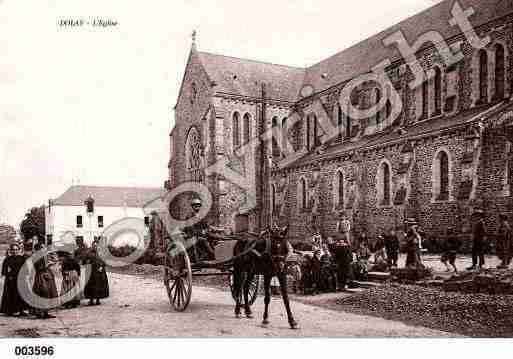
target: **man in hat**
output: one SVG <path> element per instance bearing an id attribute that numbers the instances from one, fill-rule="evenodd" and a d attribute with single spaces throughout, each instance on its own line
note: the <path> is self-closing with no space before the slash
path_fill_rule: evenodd
<path id="1" fill-rule="evenodd" d="M 486 242 L 486 229 L 484 219 L 484 211 L 481 209 L 476 209 L 472 215 L 472 239 L 473 243 L 472 250 L 472 266 L 467 268 L 467 270 L 474 270 L 477 266 L 481 269 L 485 265 L 484 254 Z"/>
<path id="2" fill-rule="evenodd" d="M 207 256 L 209 260 L 215 259 L 215 253 L 213 248 L 209 241 L 209 231 L 219 231 L 220 229 L 210 226 L 207 222 L 205 218 L 200 218 L 199 213 L 202 207 L 202 201 L 198 198 L 194 198 L 191 202 L 191 207 L 193 211 L 192 215 L 189 219 L 195 218 L 197 220 L 193 224 L 184 228 L 183 231 L 188 238 L 194 238 L 196 247 L 202 249 Z M 200 260 L 202 258 L 196 258 L 196 260 Z"/>
<path id="3" fill-rule="evenodd" d="M 501 214 L 499 217 L 500 222 L 498 231 L 496 247 L 497 254 L 502 263 L 497 268 L 508 268 L 512 258 L 513 246 L 513 236 L 511 227 L 509 223 L 508 218 L 505 214 Z"/>

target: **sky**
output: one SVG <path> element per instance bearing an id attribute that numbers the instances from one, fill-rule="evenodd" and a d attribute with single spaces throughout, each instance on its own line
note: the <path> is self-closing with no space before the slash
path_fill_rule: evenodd
<path id="1" fill-rule="evenodd" d="M 86 185 L 161 187 L 166 179 L 169 150 L 169 134 L 174 122 L 173 112 L 190 48 L 192 30 L 197 30 L 197 48 L 202 51 L 301 67 L 310 66 L 398 22 L 439 2 L 435 0 L 362 0 L 356 1 L 308 0 L 210 1 L 186 0 L 0 0 L 0 222 L 17 226 L 29 208 L 41 205 L 63 193 L 74 181 Z M 96 18 L 109 19 L 118 22 L 117 26 L 103 28 L 59 26 L 59 20 L 68 18 L 91 20 Z"/>

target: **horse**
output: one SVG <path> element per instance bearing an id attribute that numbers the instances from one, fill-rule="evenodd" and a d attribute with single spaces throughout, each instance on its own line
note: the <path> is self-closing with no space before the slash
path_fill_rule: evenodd
<path id="1" fill-rule="evenodd" d="M 291 253 L 292 248 L 286 237 L 288 230 L 288 226 L 281 228 L 274 228 L 263 231 L 257 239 L 250 240 L 240 239 L 236 242 L 233 253 L 234 257 L 233 267 L 234 291 L 236 300 L 235 311 L 236 318 L 240 318 L 242 304 L 239 299 L 242 290 L 243 295 L 245 314 L 247 318 L 253 318 L 248 299 L 249 293 L 249 286 L 255 275 L 263 275 L 264 281 L 264 289 L 265 295 L 264 299 L 265 307 L 262 324 L 264 326 L 269 325 L 269 305 L 271 298 L 271 292 L 270 290 L 271 280 L 275 275 L 278 279 L 282 297 L 288 317 L 288 321 L 291 329 L 298 329 L 298 324 L 294 318 L 291 310 L 287 290 L 287 277 L 285 261 L 286 257 Z"/>

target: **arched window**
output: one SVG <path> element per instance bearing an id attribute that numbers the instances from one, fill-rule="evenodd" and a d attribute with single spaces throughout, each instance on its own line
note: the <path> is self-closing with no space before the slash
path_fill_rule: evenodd
<path id="1" fill-rule="evenodd" d="M 380 124 L 381 120 L 381 112 L 379 108 L 379 104 L 382 98 L 381 91 L 379 88 L 376 88 L 375 91 L 375 103 L 377 107 L 376 110 L 377 110 L 376 115 L 376 123 L 377 125 Z"/>
<path id="2" fill-rule="evenodd" d="M 234 151 L 239 145 L 240 147 L 240 116 L 238 112 L 235 112 L 233 115 L 232 125 L 233 137 L 233 143 Z"/>
<path id="3" fill-rule="evenodd" d="M 271 214 L 274 215 L 276 211 L 276 188 L 274 184 L 272 184 L 271 187 Z"/>
<path id="4" fill-rule="evenodd" d="M 197 90 L 196 85 L 197 84 L 193 83 L 191 85 L 191 97 L 190 99 L 192 105 L 195 101 L 197 97 Z"/>
<path id="5" fill-rule="evenodd" d="M 280 150 L 277 137 L 278 133 L 278 118 L 273 116 L 272 121 L 272 141 L 271 139 L 272 145 L 272 154 L 273 158 L 279 158 L 280 154 Z"/>
<path id="6" fill-rule="evenodd" d="M 440 151 L 438 155 L 438 163 L 439 179 L 438 177 L 439 188 L 437 200 L 447 200 L 449 197 L 449 161 L 447 153 L 444 151 Z"/>
<path id="7" fill-rule="evenodd" d="M 387 86 L 386 91 L 387 96 L 385 108 L 385 112 L 386 120 L 390 122 L 390 118 L 392 111 L 391 94 L 391 90 L 390 86 Z"/>
<path id="8" fill-rule="evenodd" d="M 344 176 L 342 172 L 343 171 L 337 171 L 338 190 L 338 194 L 337 203 L 339 207 L 342 207 L 344 204 Z"/>
<path id="9" fill-rule="evenodd" d="M 488 100 L 488 56 L 486 50 L 482 49 L 479 52 L 479 103 L 486 103 Z"/>
<path id="10" fill-rule="evenodd" d="M 350 138 L 352 135 L 352 122 L 350 108 L 351 110 L 351 103 L 348 103 L 348 112 L 346 118 L 345 136 L 346 138 Z"/>
<path id="11" fill-rule="evenodd" d="M 306 119 L 306 129 L 305 133 L 306 137 L 306 146 L 307 150 L 311 150 L 310 135 L 311 128 L 310 130 L 310 125 L 311 119 L 310 121 L 311 116 L 307 116 Z"/>
<path id="12" fill-rule="evenodd" d="M 243 118 L 243 144 L 247 144 L 250 141 L 251 137 L 251 119 L 249 113 L 246 113 Z"/>
<path id="13" fill-rule="evenodd" d="M 314 148 L 318 147 L 320 144 L 319 134 L 318 123 L 316 115 L 314 115 L 312 116 L 313 126 L 313 134 L 314 144 Z"/>
<path id="14" fill-rule="evenodd" d="M 187 135 L 185 146 L 185 151 L 186 169 L 188 173 L 189 180 L 194 181 L 200 182 L 202 180 L 201 165 L 201 154 L 202 148 L 201 141 L 199 133 L 195 127 L 191 127 Z"/>
<path id="15" fill-rule="evenodd" d="M 495 47 L 495 100 L 502 100 L 504 97 L 504 86 L 505 66 L 505 62 L 504 47 L 498 43 Z"/>
<path id="16" fill-rule="evenodd" d="M 422 119 L 427 119 L 429 116 L 429 82 L 427 78 L 423 83 L 422 86 Z"/>
<path id="17" fill-rule="evenodd" d="M 337 117 L 338 139 L 341 140 L 343 136 L 343 113 L 340 104 L 338 104 L 337 107 Z"/>
<path id="18" fill-rule="evenodd" d="M 378 203 L 381 205 L 390 205 L 391 201 L 391 175 L 390 166 L 387 162 L 383 162 L 380 166 L 378 172 L 377 184 L 378 186 L 377 193 L 378 191 Z"/>
<path id="19" fill-rule="evenodd" d="M 390 204 L 390 169 L 389 165 L 385 163 L 383 167 L 383 204 L 387 204 L 386 205 Z"/>
<path id="20" fill-rule="evenodd" d="M 434 82 L 435 108 L 435 115 L 440 115 L 441 113 L 442 99 L 442 74 L 440 68 L 436 67 L 435 68 Z"/>
<path id="21" fill-rule="evenodd" d="M 287 133 L 288 135 L 287 122 L 287 117 L 286 117 L 282 119 L 281 138 L 281 144 L 282 152 L 286 154 L 288 138 Z"/>
<path id="22" fill-rule="evenodd" d="M 307 183 L 305 178 L 301 178 L 300 181 L 299 196 L 299 205 L 301 209 L 306 209 L 307 207 L 308 200 L 307 195 L 308 197 L 307 190 Z"/>

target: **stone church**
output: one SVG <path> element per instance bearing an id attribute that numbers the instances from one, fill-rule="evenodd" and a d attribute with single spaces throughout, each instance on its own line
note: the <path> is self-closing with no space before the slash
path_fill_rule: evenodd
<path id="1" fill-rule="evenodd" d="M 504 0 L 446 0 L 386 30 L 310 67 L 298 68 L 202 52 L 198 50 L 193 42 L 175 109 L 175 126 L 170 135 L 169 180 L 165 182 L 167 190 L 172 191 L 191 181 L 206 186 L 212 195 L 210 220 L 235 230 L 246 228 L 257 231 L 275 221 L 290 224 L 290 234 L 294 239 L 310 235 L 312 221 L 316 221 L 326 236 L 332 234 L 342 211 L 352 222 L 355 233 L 364 230 L 372 236 L 390 228 L 400 226 L 406 217 L 415 217 L 428 235 L 443 235 L 448 227 L 453 227 L 459 234 L 468 231 L 471 212 L 477 207 L 484 209 L 490 233 L 495 231 L 500 212 L 512 216 L 513 154 L 513 2 Z M 411 86 L 419 72 L 400 52 L 398 44 L 385 43 L 399 32 L 411 47 L 416 46 L 414 57 L 424 73 L 429 74 L 418 86 Z M 468 30 L 453 21 L 455 6 L 464 11 L 478 39 L 489 39 L 485 46 L 477 47 Z M 192 193 L 188 192 L 175 197 L 170 207 L 174 217 L 186 217 L 190 210 L 189 203 Z M 380 71 L 388 79 L 386 83 L 371 80 L 353 81 L 371 71 L 384 60 L 388 60 Z M 354 116 L 350 108 L 364 110 L 384 102 L 384 106 L 368 117 Z M 450 64 L 443 53 L 441 43 L 453 52 L 463 54 Z M 423 41 L 435 32 L 441 41 Z M 238 173 L 245 181 L 233 181 L 231 173 Z"/>

